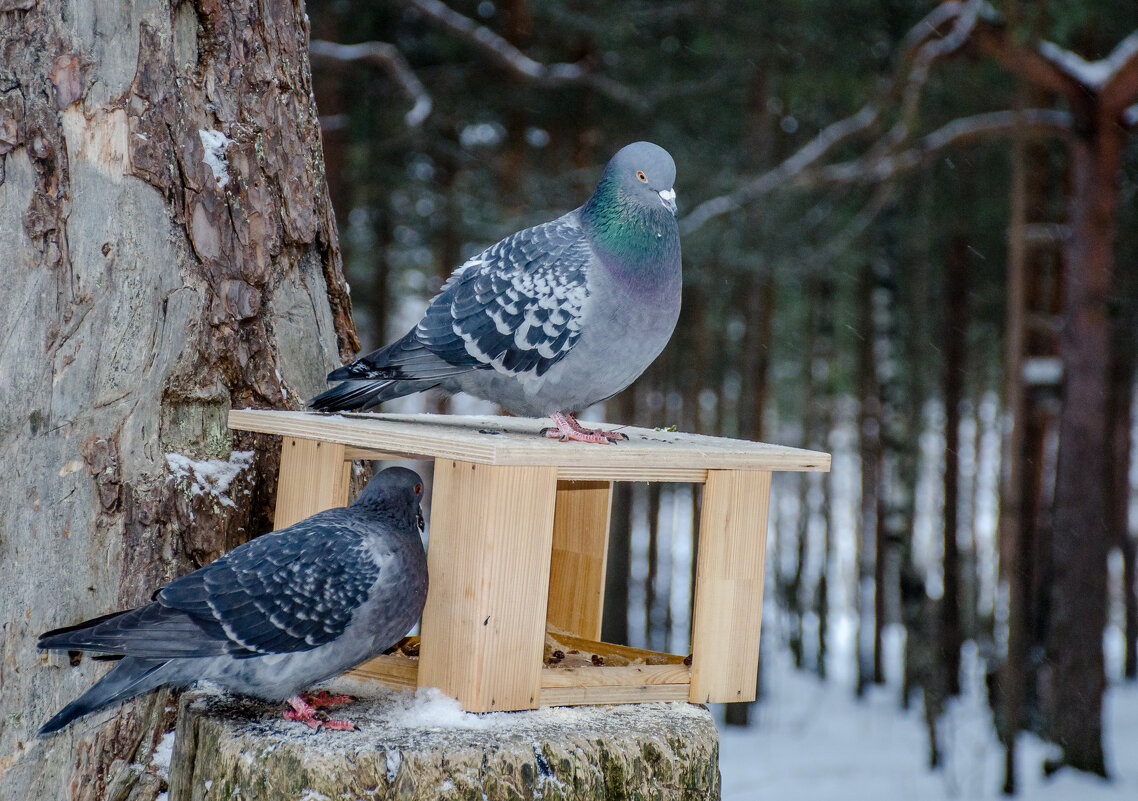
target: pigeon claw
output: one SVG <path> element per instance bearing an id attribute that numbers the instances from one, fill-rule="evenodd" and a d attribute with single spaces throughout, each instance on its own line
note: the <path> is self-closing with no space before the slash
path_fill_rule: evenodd
<path id="1" fill-rule="evenodd" d="M 598 429 L 584 429 L 572 414 L 560 412 L 555 412 L 550 416 L 557 426 L 542 429 L 541 434 L 547 438 L 556 439 L 562 442 L 575 441 L 597 444 L 614 444 L 619 441 L 628 439 L 627 435 L 619 432 L 615 432 Z"/>
<path id="2" fill-rule="evenodd" d="M 315 707 L 307 702 L 300 694 L 287 700 L 292 709 L 285 710 L 282 714 L 285 719 L 302 723 L 315 730 L 325 729 L 341 731 L 355 731 L 355 726 L 351 721 L 328 719 L 322 714 L 318 717 Z M 347 698 L 351 700 L 349 696 L 331 696 L 323 691 L 315 695 L 319 698 L 318 704 L 322 706 L 330 706 L 344 701 L 335 701 L 336 698 Z"/>

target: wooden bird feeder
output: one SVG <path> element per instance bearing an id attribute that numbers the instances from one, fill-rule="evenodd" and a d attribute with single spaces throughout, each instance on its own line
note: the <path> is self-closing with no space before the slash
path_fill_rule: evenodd
<path id="1" fill-rule="evenodd" d="M 230 428 L 283 436 L 275 525 L 281 528 L 324 509 L 347 504 L 351 460 L 433 459 L 434 477 L 428 548 L 429 586 L 417 659 L 398 653 L 378 657 L 354 669 L 352 675 L 400 687 L 435 686 L 458 700 L 470 712 L 531 709 L 541 706 L 688 700 L 699 703 L 749 701 L 755 699 L 771 475 L 778 471 L 829 471 L 830 455 L 760 443 L 630 427 L 621 429 L 630 439 L 611 446 L 558 442 L 537 436 L 544 421 L 522 418 L 376 414 L 323 415 L 301 412 L 233 410 L 229 417 Z M 704 485 L 699 531 L 691 660 L 599 642 L 613 481 L 691 482 Z M 597 656 L 588 665 L 547 665 L 544 660 L 547 626 L 567 649 Z"/>

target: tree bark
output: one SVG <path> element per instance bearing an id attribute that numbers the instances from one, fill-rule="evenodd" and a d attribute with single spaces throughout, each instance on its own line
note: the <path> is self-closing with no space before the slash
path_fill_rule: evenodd
<path id="1" fill-rule="evenodd" d="M 357 348 L 326 189 L 307 55 L 307 24 L 302 3 L 237 0 L 100 4 L 42 0 L 0 12 L 0 131 L 0 234 L 7 266 L 0 310 L 7 326 L 0 344 L 0 446 L 9 476 L 0 510 L 0 557 L 14 576 L 0 595 L 3 653 L 0 659 L 0 798 L 153 798 L 161 788 L 154 776 L 133 769 L 171 722 L 163 693 L 147 696 L 45 740 L 34 739 L 35 728 L 103 672 L 103 662 L 40 656 L 34 645 L 38 632 L 143 602 L 157 585 L 209 561 L 252 535 L 269 529 L 278 457 L 272 439 L 228 432 L 226 414 L 234 406 L 296 408 L 323 384 L 323 373 Z M 166 454 L 228 461 L 238 476 L 226 487 L 192 471 L 175 471 Z M 233 452 L 254 449 L 253 459 Z"/>
<path id="2" fill-rule="evenodd" d="M 1102 635 L 1106 622 L 1106 555 L 1109 546 L 1105 505 L 1108 455 L 1107 420 L 1109 329 L 1106 306 L 1110 285 L 1122 133 L 1109 120 L 1095 119 L 1091 133 L 1072 144 L 1071 236 L 1068 244 L 1064 326 L 1060 338 L 1064 377 L 1052 544 L 1054 571 L 1048 653 L 1054 670 L 1048 709 L 1050 737 L 1063 748 L 1062 764 L 1106 776 L 1102 744 L 1102 703 L 1105 681 Z"/>

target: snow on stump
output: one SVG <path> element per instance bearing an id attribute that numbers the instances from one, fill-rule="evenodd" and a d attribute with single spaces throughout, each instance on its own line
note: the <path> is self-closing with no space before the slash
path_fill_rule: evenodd
<path id="1" fill-rule="evenodd" d="M 705 707 L 680 702 L 613 706 L 547 707 L 532 711 L 478 715 L 462 712 L 458 702 L 431 688 L 414 693 L 380 690 L 377 697 L 335 708 L 332 716 L 353 720 L 356 732 L 314 731 L 280 717 L 280 706 L 249 699 L 198 693 L 183 694 L 170 772 L 169 801 L 209 801 L 219 799 L 249 801 L 338 801 L 352 799 L 415 801 L 458 799 L 571 801 L 577 799 L 641 799 L 691 801 L 719 798 L 718 738 L 712 717 Z M 338 685 L 336 691 L 357 689 Z"/>

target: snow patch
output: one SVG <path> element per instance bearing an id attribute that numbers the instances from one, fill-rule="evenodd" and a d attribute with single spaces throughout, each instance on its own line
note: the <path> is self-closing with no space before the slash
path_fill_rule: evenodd
<path id="1" fill-rule="evenodd" d="M 229 460 L 193 460 L 183 454 L 177 453 L 166 453 L 166 461 L 175 479 L 185 478 L 189 481 L 191 493 L 196 496 L 204 493 L 214 495 L 223 506 L 235 507 L 235 503 L 225 494 L 240 472 L 251 466 L 255 451 L 249 451 L 233 451 Z"/>
<path id="2" fill-rule="evenodd" d="M 160 776 L 168 780 L 175 738 L 175 731 L 171 730 L 163 734 L 152 755 L 150 764 L 157 769 Z"/>
<path id="3" fill-rule="evenodd" d="M 302 794 L 297 801 L 332 801 L 330 797 L 317 791 L 310 789 L 301 790 Z"/>
<path id="4" fill-rule="evenodd" d="M 201 129 L 198 133 L 204 149 L 203 161 L 212 171 L 219 188 L 224 188 L 229 181 L 228 164 L 225 154 L 227 147 L 234 142 L 219 131 Z"/>
<path id="5" fill-rule="evenodd" d="M 464 712 L 457 700 L 446 695 L 437 687 L 420 688 L 413 694 L 405 694 L 400 698 L 392 715 L 392 722 L 400 726 L 427 729 L 486 729 L 492 727 L 501 713 L 480 715 Z"/>
<path id="6" fill-rule="evenodd" d="M 386 777 L 389 783 L 393 783 L 397 777 L 399 769 L 401 765 L 402 756 L 399 751 L 389 750 L 386 754 Z"/>

